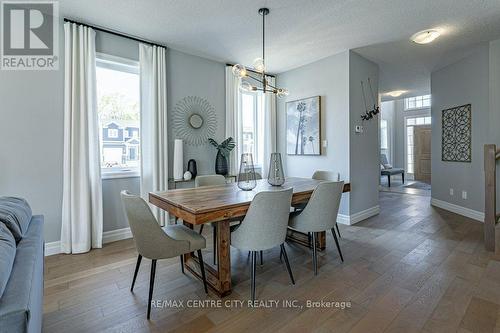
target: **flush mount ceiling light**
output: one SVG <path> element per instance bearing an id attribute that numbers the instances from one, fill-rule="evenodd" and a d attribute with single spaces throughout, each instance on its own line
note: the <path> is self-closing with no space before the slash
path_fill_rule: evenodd
<path id="1" fill-rule="evenodd" d="M 408 92 L 409 91 L 403 90 L 394 90 L 396 91 L 391 91 L 386 93 L 386 95 L 388 95 L 392 97 L 398 97 Z"/>
<path id="2" fill-rule="evenodd" d="M 426 30 L 418 32 L 411 37 L 412 41 L 418 44 L 426 44 L 430 43 L 440 36 L 441 33 L 437 30 L 433 29 L 428 29 L 430 30 Z"/>
<path id="3" fill-rule="evenodd" d="M 269 82 L 266 75 L 265 56 L 265 18 L 269 13 L 269 8 L 261 8 L 257 11 L 262 17 L 262 57 L 254 60 L 252 68 L 248 68 L 240 64 L 237 64 L 232 67 L 232 71 L 235 76 L 240 78 L 240 90 L 249 92 L 254 91 L 261 91 L 264 93 L 272 93 L 281 98 L 287 96 L 289 93 L 287 89 L 274 87 Z"/>

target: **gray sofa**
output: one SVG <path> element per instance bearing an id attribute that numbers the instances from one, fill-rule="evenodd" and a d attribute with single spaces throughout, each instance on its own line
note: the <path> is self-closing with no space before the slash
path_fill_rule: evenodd
<path id="1" fill-rule="evenodd" d="M 42 215 L 32 216 L 31 209 L 25 200 L 11 197 L 0 197 L 0 333 L 29 332 L 41 332 L 43 312 L 43 286 L 44 252 L 43 230 L 44 220 Z"/>

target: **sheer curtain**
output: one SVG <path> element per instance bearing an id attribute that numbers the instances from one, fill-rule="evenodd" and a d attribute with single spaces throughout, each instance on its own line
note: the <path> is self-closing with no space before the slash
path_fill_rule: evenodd
<path id="1" fill-rule="evenodd" d="M 96 96 L 95 59 L 95 31 L 91 28 L 67 22 L 64 26 L 65 42 L 65 75 L 64 98 L 64 152 L 63 175 L 62 225 L 61 230 L 61 251 L 65 253 L 82 253 L 94 248 L 102 248 L 103 215 L 102 202 L 102 188 L 100 170 L 99 131 Z"/>
<path id="2" fill-rule="evenodd" d="M 140 62 L 141 102 L 141 195 L 148 202 L 148 193 L 152 191 L 164 191 L 168 189 L 168 151 L 167 96 L 166 63 L 166 48 L 144 44 L 140 44 L 139 49 Z M 165 225 L 166 215 L 164 211 L 153 206 L 153 212 L 161 225 Z"/>
<path id="3" fill-rule="evenodd" d="M 239 171 L 239 158 L 241 153 L 242 135 L 240 109 L 239 79 L 233 75 L 231 66 L 226 66 L 225 79 L 226 99 L 225 103 L 226 111 L 226 127 L 225 134 L 226 138 L 231 137 L 236 141 L 236 145 L 230 155 L 229 162 L 229 175 L 237 175 Z"/>
<path id="4" fill-rule="evenodd" d="M 276 141 L 277 119 L 277 106 L 276 95 L 271 93 L 266 93 L 264 97 L 264 112 L 263 145 L 264 146 L 262 166 L 263 170 L 263 177 L 267 177 L 269 170 L 269 166 L 271 153 L 276 152 Z M 274 77 L 268 77 L 269 82 L 272 86 L 276 86 Z"/>

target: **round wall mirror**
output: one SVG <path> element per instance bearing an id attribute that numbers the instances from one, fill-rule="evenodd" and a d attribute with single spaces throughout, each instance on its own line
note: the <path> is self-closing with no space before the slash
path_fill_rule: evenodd
<path id="1" fill-rule="evenodd" d="M 203 124 L 203 118 L 198 114 L 192 114 L 189 118 L 189 124 L 190 124 L 192 128 L 197 129 L 201 128 Z"/>

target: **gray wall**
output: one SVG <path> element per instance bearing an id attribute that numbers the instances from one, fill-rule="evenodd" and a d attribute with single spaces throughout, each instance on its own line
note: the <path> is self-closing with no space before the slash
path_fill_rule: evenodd
<path id="1" fill-rule="evenodd" d="M 378 99 L 378 65 L 366 59 L 353 51 L 349 51 L 349 111 L 350 123 L 349 127 L 350 135 L 349 141 L 350 161 L 350 181 L 353 189 L 350 195 L 350 215 L 354 214 L 379 205 L 378 204 L 379 193 L 378 188 L 380 179 L 379 126 L 378 116 L 368 121 L 362 121 L 360 116 L 365 108 L 362 97 L 362 90 L 360 82 L 364 81 L 366 86 L 365 93 L 369 93 L 369 89 L 367 85 L 367 79 L 370 78 L 375 98 Z M 355 133 L 355 125 L 362 125 L 364 129 L 363 133 Z"/>
<path id="2" fill-rule="evenodd" d="M 168 90 L 167 97 L 167 101 L 169 116 L 169 123 L 172 124 L 174 111 L 176 104 L 183 98 L 189 96 L 198 96 L 204 98 L 215 108 L 217 120 L 217 127 L 215 139 L 219 141 L 224 138 L 225 130 L 225 64 L 220 63 L 176 51 L 169 49 L 167 56 L 167 84 Z M 200 146 L 192 146 L 184 143 L 184 169 L 187 169 L 187 161 L 192 158 L 196 160 L 197 166 L 198 174 L 215 174 L 215 163 L 216 149 L 208 143 Z M 171 176 L 173 169 L 173 142 L 176 137 L 174 129 L 170 126 L 169 139 L 169 170 Z"/>
<path id="3" fill-rule="evenodd" d="M 484 183 L 483 160 L 483 145 L 488 142 L 489 116 L 489 48 L 487 43 L 477 47 L 474 52 L 465 58 L 438 71 L 432 73 L 431 78 L 432 106 L 432 182 L 432 198 L 441 200 L 481 212 L 484 210 Z M 448 162 L 441 161 L 441 115 L 443 109 L 471 103 L 472 107 L 472 163 Z M 461 196 L 462 190 L 467 190 L 469 199 L 463 200 Z M 450 187 L 454 189 L 454 196 L 450 196 L 449 191 Z"/>
<path id="4" fill-rule="evenodd" d="M 60 240 L 62 193 L 63 136 L 63 118 L 64 64 L 61 62 L 59 71 L 2 71 L 0 77 L 0 195 L 11 195 L 25 197 L 30 203 L 34 213 L 45 215 L 45 242 L 51 242 Z M 224 130 L 224 64 L 185 54 L 168 49 L 167 58 L 167 78 L 169 86 L 168 99 L 168 109 L 170 113 L 178 99 L 191 94 L 207 98 L 217 110 L 218 122 L 217 139 L 222 139 Z M 103 179 L 104 231 L 108 231 L 128 227 L 122 211 L 119 195 L 120 190 L 125 189 L 135 193 L 139 193 L 139 178 Z M 98 32 L 96 38 L 96 51 L 126 58 L 138 60 L 138 43 L 130 40 Z M 212 173 L 215 156 L 213 149 L 206 146 L 196 149 L 186 148 L 185 159 L 192 158 L 198 160 L 199 173 Z M 64 51 L 63 38 L 64 34 L 61 23 L 60 38 L 61 61 Z M 173 130 L 170 135 L 173 139 Z"/>
<path id="5" fill-rule="evenodd" d="M 284 73 L 277 75 L 277 86 L 285 87 L 290 91 L 290 95 L 286 98 L 278 100 L 277 135 L 277 148 L 282 154 L 286 176 L 311 177 L 315 170 L 328 170 L 340 172 L 342 179 L 349 179 L 349 101 L 348 70 L 349 52 L 344 52 Z M 322 98 L 322 112 L 321 116 L 322 122 L 322 140 L 328 140 L 328 146 L 322 149 L 322 156 L 295 156 L 286 154 L 286 112 L 285 105 L 287 101 L 292 101 L 318 95 Z M 349 214 L 349 195 L 344 195 L 340 210 L 341 214 Z"/>

